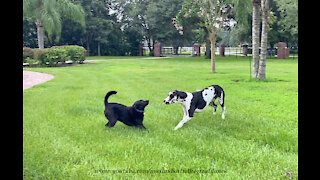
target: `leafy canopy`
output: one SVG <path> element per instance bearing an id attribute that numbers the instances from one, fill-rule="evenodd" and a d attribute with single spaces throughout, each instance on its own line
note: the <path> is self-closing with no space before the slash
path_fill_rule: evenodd
<path id="1" fill-rule="evenodd" d="M 71 3 L 70 0 L 23 0 L 23 17 L 28 20 L 34 22 L 38 21 L 44 29 L 48 36 L 49 40 L 52 40 L 52 38 L 55 34 L 56 39 L 59 40 L 61 32 L 62 26 L 62 18 L 70 19 L 79 23 L 85 27 L 85 18 L 83 9 L 80 5 Z"/>

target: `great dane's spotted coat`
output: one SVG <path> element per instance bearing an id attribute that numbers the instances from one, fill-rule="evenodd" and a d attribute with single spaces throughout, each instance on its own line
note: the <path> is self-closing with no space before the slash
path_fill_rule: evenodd
<path id="1" fill-rule="evenodd" d="M 200 112 L 204 110 L 209 104 L 213 106 L 214 108 L 213 114 L 216 114 L 217 105 L 214 102 L 218 97 L 219 101 L 220 106 L 221 104 L 222 110 L 222 119 L 225 119 L 225 109 L 226 109 L 224 105 L 225 93 L 223 89 L 218 85 L 212 85 L 200 91 L 197 91 L 192 93 L 175 90 L 170 92 L 167 98 L 163 99 L 165 104 L 179 103 L 181 104 L 184 111 L 184 115 L 182 120 L 179 123 L 174 129 L 175 130 L 179 129 L 180 128 L 188 121 L 194 116 L 194 112 Z"/>

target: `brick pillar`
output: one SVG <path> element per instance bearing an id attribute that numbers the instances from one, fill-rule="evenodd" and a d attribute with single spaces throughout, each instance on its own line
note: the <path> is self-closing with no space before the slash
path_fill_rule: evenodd
<path id="1" fill-rule="evenodd" d="M 277 54 L 277 58 L 280 59 L 285 59 L 286 57 L 286 43 L 284 42 L 279 42 L 278 45 Z"/>
<path id="2" fill-rule="evenodd" d="M 155 43 L 154 46 L 154 57 L 160 57 L 161 56 L 161 52 L 160 43 Z"/>
<path id="3" fill-rule="evenodd" d="M 288 48 L 286 48 L 286 56 L 287 58 L 290 54 L 290 49 Z"/>
<path id="4" fill-rule="evenodd" d="M 221 56 L 225 56 L 225 45 L 223 44 L 222 43 L 219 47 L 219 55 Z"/>
<path id="5" fill-rule="evenodd" d="M 194 44 L 193 56 L 200 56 L 200 47 L 201 45 L 197 43 Z"/>

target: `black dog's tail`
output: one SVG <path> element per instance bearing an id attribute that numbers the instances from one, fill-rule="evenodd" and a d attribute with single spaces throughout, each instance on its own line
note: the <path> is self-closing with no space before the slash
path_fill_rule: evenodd
<path id="1" fill-rule="evenodd" d="M 110 96 L 117 93 L 117 91 L 110 91 L 106 94 L 104 102 L 105 106 L 108 102 L 108 100 L 109 96 Z"/>

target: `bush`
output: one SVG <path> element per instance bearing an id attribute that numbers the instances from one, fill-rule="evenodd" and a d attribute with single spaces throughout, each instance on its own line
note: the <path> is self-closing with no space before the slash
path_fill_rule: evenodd
<path id="1" fill-rule="evenodd" d="M 69 60 L 73 61 L 73 63 L 78 63 L 82 64 L 85 59 L 85 49 L 82 47 L 80 46 L 73 45 L 69 46 L 56 46 L 49 48 L 47 48 L 37 53 L 40 61 L 40 64 L 43 66 L 54 66 L 58 64 L 60 61 L 60 63 L 64 63 Z"/>
<path id="2" fill-rule="evenodd" d="M 38 60 L 29 58 L 28 56 L 25 61 L 25 63 L 29 63 L 29 65 L 33 65 L 38 63 Z"/>
<path id="3" fill-rule="evenodd" d="M 39 61 L 40 59 L 40 64 L 46 66 L 54 66 L 58 64 L 59 62 L 63 63 L 70 58 L 67 57 L 67 51 L 65 49 L 57 47 L 53 47 L 51 48 L 47 48 L 43 50 L 43 54 L 41 55 Z"/>
<path id="4" fill-rule="evenodd" d="M 74 45 L 71 45 L 67 46 L 62 46 L 61 48 L 65 49 L 67 52 L 67 54 L 71 61 L 73 61 L 73 63 L 78 63 L 82 64 L 85 59 L 85 48 L 84 48 L 80 46 Z"/>
<path id="5" fill-rule="evenodd" d="M 38 60 L 39 60 L 40 56 L 44 53 L 43 50 L 39 49 L 33 49 L 33 59 Z"/>
<path id="6" fill-rule="evenodd" d="M 33 59 L 34 54 L 32 49 L 28 47 L 23 47 L 23 61 L 24 63 L 26 61 L 26 57 L 27 59 L 28 57 Z"/>

